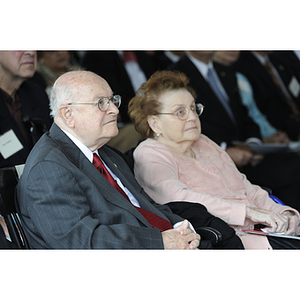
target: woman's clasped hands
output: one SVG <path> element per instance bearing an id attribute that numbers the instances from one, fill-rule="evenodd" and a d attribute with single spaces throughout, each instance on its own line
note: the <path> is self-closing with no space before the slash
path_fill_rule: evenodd
<path id="1" fill-rule="evenodd" d="M 285 211 L 281 213 L 274 211 L 267 210 L 254 207 L 247 206 L 246 211 L 246 217 L 254 222 L 265 224 L 269 227 L 267 232 L 274 233 L 282 233 L 286 235 L 291 235 L 295 234 L 297 227 L 299 223 L 299 219 L 295 213 L 291 211 Z"/>

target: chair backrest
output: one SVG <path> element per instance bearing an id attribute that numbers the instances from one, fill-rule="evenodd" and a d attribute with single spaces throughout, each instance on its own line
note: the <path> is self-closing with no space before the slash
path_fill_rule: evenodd
<path id="1" fill-rule="evenodd" d="M 29 245 L 25 235 L 18 215 L 16 210 L 14 198 L 15 192 L 15 188 L 18 182 L 20 176 L 23 170 L 24 164 L 19 166 L 9 167 L 0 169 L 0 214 L 4 217 L 12 242 L 17 245 L 18 249 L 29 249 Z"/>

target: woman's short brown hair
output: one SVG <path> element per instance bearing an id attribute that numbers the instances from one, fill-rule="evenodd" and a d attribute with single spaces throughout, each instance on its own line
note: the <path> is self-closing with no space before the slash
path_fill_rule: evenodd
<path id="1" fill-rule="evenodd" d="M 196 99 L 196 94 L 192 88 L 188 86 L 189 80 L 186 75 L 177 71 L 158 71 L 152 75 L 147 82 L 143 83 L 136 93 L 136 96 L 131 99 L 128 106 L 129 107 L 128 111 L 131 119 L 134 124 L 137 131 L 141 134 L 143 139 L 154 137 L 154 133 L 148 124 L 147 118 L 151 115 L 155 115 L 160 113 L 162 104 L 158 100 L 160 96 L 164 93 L 168 91 L 184 89 L 191 93 L 191 95 Z"/>

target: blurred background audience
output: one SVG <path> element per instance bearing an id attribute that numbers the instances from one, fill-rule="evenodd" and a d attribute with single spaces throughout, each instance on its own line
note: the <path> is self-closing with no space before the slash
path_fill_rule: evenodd
<path id="1" fill-rule="evenodd" d="M 36 51 L 0 51 L 0 131 L 1 139 L 7 139 L 13 147 L 8 148 L 8 144 L 1 143 L 0 167 L 6 167 L 20 164 L 24 164 L 27 157 L 31 149 L 40 136 L 49 128 L 52 122 L 52 118 L 50 118 L 49 101 L 47 95 L 41 87 L 27 80 L 33 76 L 36 70 L 37 60 L 37 55 Z"/>
<path id="2" fill-rule="evenodd" d="M 300 130 L 300 110 L 294 98 L 291 90 L 295 90 L 294 92 L 299 89 L 299 84 L 296 77 L 292 77 L 295 79 L 294 84 L 298 88 L 291 86 L 286 86 L 279 74 L 272 61 L 273 51 L 241 51 L 239 59 L 231 66 L 236 70 L 246 76 L 252 87 L 255 101 L 258 107 L 263 114 L 266 115 L 270 123 L 277 129 L 287 133 L 291 140 L 299 140 Z M 279 66 L 279 59 L 277 56 L 276 65 Z"/>
<path id="3" fill-rule="evenodd" d="M 294 153 L 273 153 L 262 155 L 255 153 L 249 149 L 235 145 L 235 141 L 248 142 L 259 144 L 263 143 L 259 128 L 255 122 L 249 117 L 247 109 L 242 102 L 237 83 L 235 72 L 233 69 L 213 61 L 215 51 L 187 51 L 178 62 L 169 67 L 170 70 L 177 70 L 185 74 L 190 80 L 190 86 L 195 90 L 197 95 L 196 102 L 205 105 L 205 112 L 201 117 L 201 125 L 203 134 L 207 136 L 221 146 L 227 152 L 241 172 L 245 174 L 250 181 L 255 184 L 268 187 L 272 189 L 274 194 L 284 202 L 298 209 L 300 208 L 300 178 L 299 174 L 300 160 L 300 156 Z"/>
<path id="4" fill-rule="evenodd" d="M 43 133 L 49 129 L 53 119 L 50 117 L 49 100 L 44 90 L 34 83 L 27 80 L 32 77 L 36 71 L 37 61 L 37 55 L 36 51 L 0 51 L 0 168 L 24 164 L 29 153 L 33 146 Z M 9 234 L 4 220 L 0 215 L 0 247 L 6 248 L 10 248 L 10 244 L 5 237 L 9 238 Z"/>
<path id="5" fill-rule="evenodd" d="M 243 103 L 246 107 L 248 111 L 248 114 L 251 118 L 259 127 L 263 142 L 268 143 L 280 143 L 289 144 L 290 141 L 286 133 L 276 129 L 276 128 L 271 125 L 266 116 L 261 113 L 257 106 L 253 95 L 253 91 L 249 80 L 242 74 L 236 71 L 236 75 L 239 92 Z M 217 51 L 213 57 L 214 61 L 229 67 L 238 60 L 241 51 Z"/>
<path id="6" fill-rule="evenodd" d="M 44 88 L 49 98 L 51 94 L 51 89 L 55 81 L 59 76 L 68 71 L 81 69 L 77 61 L 77 56 L 73 52 L 69 51 L 38 51 L 37 56 L 38 60 L 36 73 L 34 75 L 30 80 L 38 84 Z"/>
<path id="7" fill-rule="evenodd" d="M 146 51 L 87 51 L 82 58 L 82 67 L 99 75 L 106 79 L 115 94 L 118 94 L 122 96 L 122 103 L 119 109 L 118 124 L 119 132 L 118 136 L 112 138 L 108 144 L 122 152 L 124 152 L 135 146 L 140 141 L 140 134 L 135 129 L 129 118 L 128 111 L 128 104 L 130 100 L 135 94 L 140 85 L 148 79 L 157 69 L 155 62 L 153 58 L 153 54 Z"/>
<path id="8" fill-rule="evenodd" d="M 154 61 L 153 56 L 145 51 L 87 51 L 82 60 L 82 65 L 85 69 L 93 72 L 105 78 L 110 85 L 114 93 L 122 96 L 122 104 L 119 110 L 120 112 L 120 122 L 126 123 L 130 122 L 128 111 L 128 103 L 135 94 L 140 85 L 144 82 L 157 70 Z"/>
<path id="9" fill-rule="evenodd" d="M 184 51 L 150 51 L 147 53 L 151 54 L 155 63 L 157 70 L 164 70 L 170 66 L 172 64 L 177 62 L 184 53 Z"/>
<path id="10" fill-rule="evenodd" d="M 282 81 L 292 97 L 300 109 L 300 51 L 272 51 L 270 58 L 271 61 L 275 67 Z"/>

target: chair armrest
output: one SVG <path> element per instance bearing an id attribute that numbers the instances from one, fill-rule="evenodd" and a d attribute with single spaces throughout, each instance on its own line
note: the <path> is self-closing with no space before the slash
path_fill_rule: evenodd
<path id="1" fill-rule="evenodd" d="M 222 240 L 222 236 L 220 232 L 217 230 L 213 228 L 209 227 L 198 227 L 200 228 L 195 228 L 195 231 L 201 236 L 201 240 L 207 240 L 211 241 L 212 245 L 214 245 L 221 241 Z"/>

